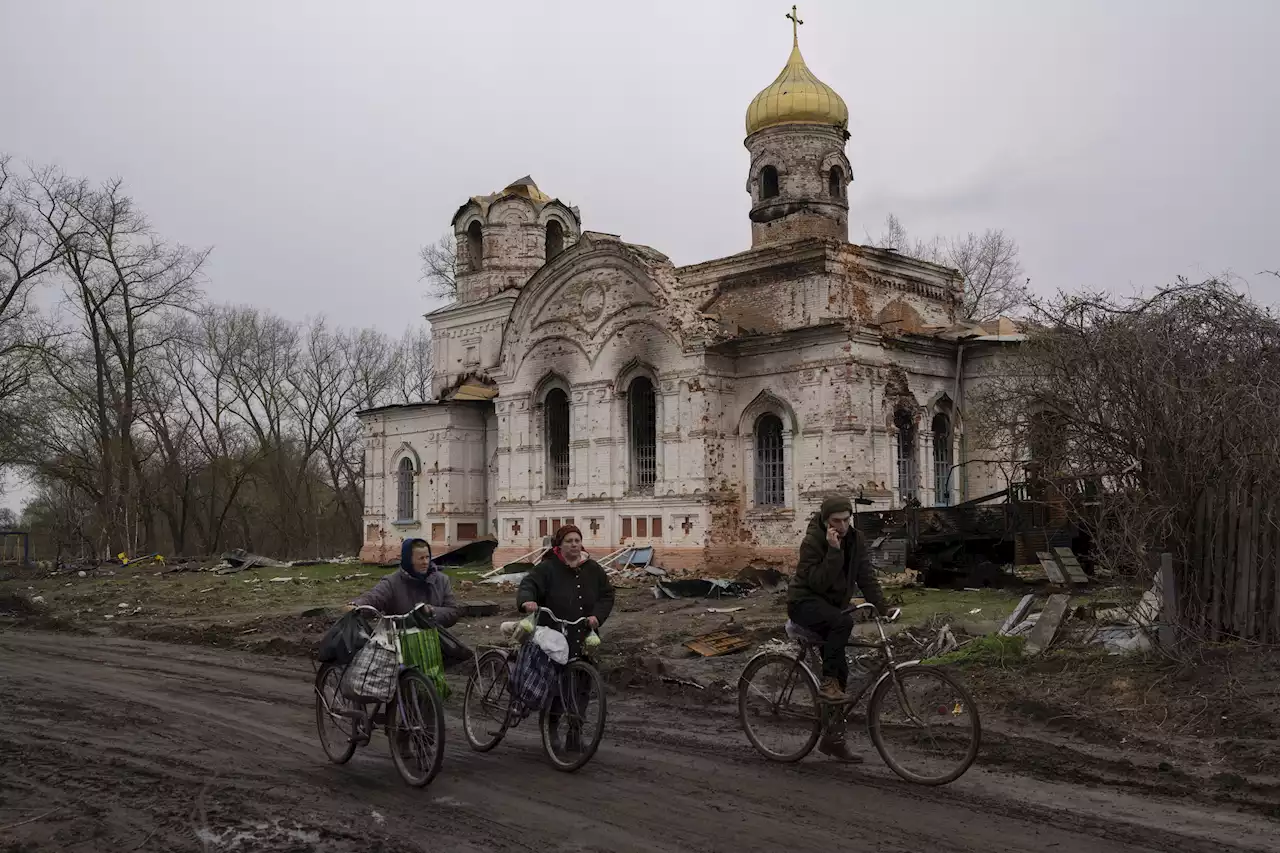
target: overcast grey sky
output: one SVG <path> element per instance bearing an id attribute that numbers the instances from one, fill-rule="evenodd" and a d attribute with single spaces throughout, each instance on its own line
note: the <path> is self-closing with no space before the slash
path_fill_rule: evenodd
<path id="1" fill-rule="evenodd" d="M 547 193 L 581 206 L 585 226 L 653 246 L 684 264 L 742 251 L 749 244 L 743 125 L 746 104 L 780 71 L 790 47 L 784 2 L 321 2 L 0 0 L 0 150 L 96 178 L 121 175 L 162 233 L 196 246 L 213 245 L 209 292 L 217 300 L 253 303 L 296 318 L 315 312 L 396 332 L 430 307 L 418 278 L 417 247 L 443 233 L 460 203 L 530 172 Z M 1122 289 L 1229 269 L 1252 279 L 1256 295 L 1272 301 L 1258 270 L 1280 268 L 1280 50 L 1280 1 L 1038 0 L 813 0 L 800 6 L 802 50 L 815 73 L 842 94 L 850 107 L 851 229 L 855 241 L 878 231 L 892 210 L 919 236 L 1001 226 L 1020 241 L 1036 289 L 1090 285 Z"/>
<path id="2" fill-rule="evenodd" d="M 738 252 L 749 245 L 743 128 L 746 105 L 782 68 L 790 48 L 789 3 L 754 0 L 617 2 L 355 2 L 211 0 L 0 0 L 0 150 L 98 179 L 120 175 L 166 237 L 213 248 L 208 292 L 215 300 L 255 304 L 297 319 L 316 312 L 395 333 L 432 306 L 418 277 L 417 248 L 441 235 L 459 204 L 530 172 L 544 191 L 581 207 L 585 226 L 653 246 L 685 264 Z M 919 237 L 999 226 L 1018 239 L 1036 290 L 1090 286 L 1124 290 L 1232 270 L 1264 301 L 1280 302 L 1280 281 L 1255 274 L 1280 267 L 1280 1 L 1260 0 L 811 0 L 800 7 L 802 51 L 814 73 L 841 93 L 850 108 L 851 232 L 856 241 L 878 231 L 891 210 Z"/>

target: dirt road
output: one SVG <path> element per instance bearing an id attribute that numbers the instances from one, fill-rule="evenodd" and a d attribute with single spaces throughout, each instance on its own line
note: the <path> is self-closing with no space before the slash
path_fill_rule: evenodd
<path id="1" fill-rule="evenodd" d="M 0 851 L 378 851 L 752 851 L 756 850 L 949 851 L 1222 851 L 1274 849 L 1276 825 L 1260 817 L 1006 776 L 978 769 L 945 790 L 916 789 L 889 776 L 866 744 L 867 766 L 849 768 L 816 757 L 797 767 L 774 766 L 757 759 L 726 714 L 679 715 L 628 696 L 613 700 L 605 742 L 593 763 L 575 777 L 558 774 L 542 763 L 531 732 L 517 732 L 492 754 L 478 755 L 468 751 L 455 718 L 450 720 L 446 767 L 424 792 L 403 787 L 391 765 L 381 736 L 342 768 L 326 763 L 315 734 L 309 667 L 304 662 L 145 642 L 11 631 L 0 635 Z"/>

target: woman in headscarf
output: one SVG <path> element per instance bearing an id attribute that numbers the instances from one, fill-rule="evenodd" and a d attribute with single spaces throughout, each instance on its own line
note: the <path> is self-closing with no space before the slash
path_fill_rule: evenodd
<path id="1" fill-rule="evenodd" d="M 457 602 L 448 576 L 439 570 L 433 560 L 430 545 L 424 540 L 411 538 L 403 541 L 399 571 L 383 577 L 373 588 L 352 601 L 347 609 L 357 606 L 370 606 L 388 615 L 403 615 L 419 604 L 426 604 L 428 613 L 439 627 L 449 627 L 457 622 L 463 611 Z"/>
<path id="2" fill-rule="evenodd" d="M 583 644 L 591 630 L 598 628 L 607 620 L 613 608 L 615 593 L 603 567 L 584 553 L 582 532 L 575 525 L 565 525 L 555 532 L 552 548 L 538 565 L 522 580 L 517 593 L 517 606 L 525 612 L 534 613 L 540 606 L 550 609 L 557 617 L 571 621 L 586 616 L 586 622 L 564 628 L 571 658 L 581 655 Z M 553 699 L 550 717 L 553 746 L 559 751 L 559 722 L 564 706 L 559 696 Z M 568 751 L 580 750 L 581 745 L 581 730 L 571 724 L 565 744 Z M 560 630 L 560 626 L 544 614 L 538 618 L 541 625 Z M 582 697 L 579 704 L 585 704 L 586 698 Z"/>

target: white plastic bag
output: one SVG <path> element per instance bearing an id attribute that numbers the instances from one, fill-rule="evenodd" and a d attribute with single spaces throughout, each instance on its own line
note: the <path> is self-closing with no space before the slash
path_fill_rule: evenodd
<path id="1" fill-rule="evenodd" d="M 563 665 L 567 663 L 569 654 L 568 640 L 561 632 L 540 625 L 535 631 L 532 639 L 556 664 Z"/>

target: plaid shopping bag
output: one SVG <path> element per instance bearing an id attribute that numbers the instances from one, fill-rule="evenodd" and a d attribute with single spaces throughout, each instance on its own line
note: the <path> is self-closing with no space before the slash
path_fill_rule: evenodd
<path id="1" fill-rule="evenodd" d="M 546 652 L 533 642 L 525 642 L 520 648 L 511 681 L 511 688 L 514 699 L 513 707 L 521 719 L 532 712 L 541 710 L 554 684 L 557 674 L 558 667 Z"/>
<path id="2" fill-rule="evenodd" d="M 346 698 L 360 702 L 385 702 L 394 694 L 399 668 L 397 656 L 386 635 L 374 635 L 354 656 L 351 663 L 345 670 L 340 686 L 341 691 Z"/>
<path id="3" fill-rule="evenodd" d="M 441 643 L 438 630 L 431 628 L 425 629 L 411 628 L 400 632 L 399 637 L 402 657 L 404 665 L 416 668 L 431 680 L 442 699 L 449 696 L 450 690 L 444 675 L 444 667 Z"/>

